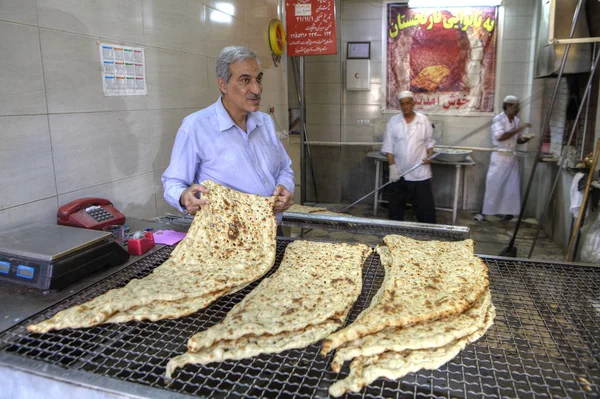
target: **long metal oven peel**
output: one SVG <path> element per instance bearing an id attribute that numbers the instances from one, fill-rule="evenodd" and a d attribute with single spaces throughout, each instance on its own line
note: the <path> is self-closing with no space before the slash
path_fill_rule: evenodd
<path id="1" fill-rule="evenodd" d="M 95 390 L 124 393 L 136 397 L 180 397 L 191 396 L 228 398 L 273 397 L 325 398 L 330 384 L 348 374 L 347 365 L 338 376 L 330 370 L 331 354 L 324 358 L 319 355 L 320 345 L 237 361 L 228 361 L 201 366 L 189 365 L 176 372 L 170 385 L 164 385 L 163 375 L 167 361 L 185 350 L 185 343 L 190 336 L 219 322 L 258 282 L 237 293 L 220 299 L 207 308 L 189 317 L 155 322 L 133 322 L 115 325 L 108 324 L 86 329 L 70 329 L 38 335 L 28 334 L 25 325 L 50 317 L 58 311 L 93 298 L 110 289 L 124 285 L 133 278 L 142 278 L 169 257 L 172 247 L 164 247 L 117 273 L 14 327 L 0 335 L 0 365 L 56 379 L 61 379 Z M 412 373 L 399 381 L 378 380 L 353 397 L 376 398 L 432 397 L 437 398 L 506 397 L 589 398 L 598 397 L 600 384 L 600 268 L 553 263 L 523 261 L 511 259 L 483 258 L 489 267 L 492 297 L 497 309 L 496 322 L 484 337 L 467 347 L 454 359 L 437 370 Z M 366 260 L 363 270 L 363 290 L 350 315 L 350 322 L 367 306 L 383 280 L 383 270 L 378 255 L 374 254 Z M 290 240 L 278 240 L 276 269 Z"/>

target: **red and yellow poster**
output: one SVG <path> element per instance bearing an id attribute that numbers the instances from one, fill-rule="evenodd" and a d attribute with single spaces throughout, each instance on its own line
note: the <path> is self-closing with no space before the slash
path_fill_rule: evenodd
<path id="1" fill-rule="evenodd" d="M 493 112 L 495 89 L 496 54 L 497 38 L 497 7 L 471 7 L 467 8 L 449 7 L 445 9 L 421 8 L 416 9 L 408 7 L 404 4 L 388 4 L 387 15 L 387 109 L 399 109 L 397 95 L 404 90 L 412 90 L 415 94 L 415 108 L 426 113 L 447 114 L 456 114 L 486 112 Z"/>
<path id="2" fill-rule="evenodd" d="M 336 45 L 336 35 L 335 0 L 285 0 L 286 19 L 287 43 L 288 56 L 302 56 L 313 55 L 336 54 L 337 50 Z"/>

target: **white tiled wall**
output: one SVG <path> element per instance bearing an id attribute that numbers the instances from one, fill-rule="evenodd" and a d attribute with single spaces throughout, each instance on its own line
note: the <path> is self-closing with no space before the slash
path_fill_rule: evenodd
<path id="1" fill-rule="evenodd" d="M 385 80 L 382 68 L 384 45 L 382 41 L 382 21 L 386 3 L 382 1 L 336 0 L 338 32 L 338 55 L 306 57 L 305 87 L 307 106 L 307 130 L 311 141 L 352 141 L 369 142 L 379 135 L 376 130 L 377 120 L 387 120 L 392 114 L 380 112 L 385 100 L 384 86 Z M 534 49 L 536 0 L 504 0 L 500 11 L 499 38 L 497 64 L 496 113 L 501 112 L 501 101 L 507 94 L 514 94 L 524 100 L 520 117 L 534 125 L 533 132 L 541 126 L 541 95 L 530 98 L 541 86 L 532 78 Z M 361 181 L 365 176 L 358 177 L 356 173 L 367 174 L 366 181 L 374 181 L 375 163 L 368 163 L 366 170 L 362 164 L 364 156 L 373 147 L 355 148 L 351 150 L 353 160 L 342 151 L 339 159 L 314 159 L 316 169 L 327 169 L 335 173 L 342 169 L 339 185 L 331 185 L 331 179 L 325 179 L 326 183 L 318 187 L 322 197 L 352 202 L 371 190 L 371 186 L 362 187 L 354 186 L 351 181 Z M 454 143 L 469 133 L 475 133 L 460 144 L 475 147 L 491 147 L 489 123 L 494 114 L 465 117 L 436 115 L 430 117 L 443 123 L 443 144 Z M 371 41 L 371 87 L 369 91 L 345 91 L 344 77 L 346 45 L 348 41 Z M 477 163 L 477 167 L 467 168 L 466 177 L 470 181 L 466 204 L 468 209 L 479 210 L 482 201 L 490 152 L 474 152 L 473 157 Z M 296 104 L 296 93 L 292 78 L 288 78 L 290 107 Z M 370 119 L 371 125 L 359 125 L 358 120 Z M 442 180 L 441 184 L 453 185 L 453 175 L 446 183 Z M 536 148 L 537 142 L 529 144 L 530 148 Z M 309 202 L 315 198 L 306 198 Z"/>
<path id="2" fill-rule="evenodd" d="M 286 129 L 288 125 L 287 64 L 286 59 L 275 69 L 268 49 L 267 30 L 271 18 L 280 18 L 281 0 L 102 0 L 2 0 L 0 4 L 0 137 L 0 227 L 6 228 L 32 221 L 55 222 L 57 206 L 83 196 L 107 197 L 129 217 L 152 217 L 175 211 L 163 199 L 160 177 L 169 162 L 171 149 L 178 127 L 185 116 L 214 102 L 218 96 L 215 72 L 216 58 L 223 47 L 234 44 L 251 46 L 258 53 L 265 75 L 262 111 L 268 112 L 269 106 L 273 106 L 278 124 Z M 98 42 L 145 47 L 148 96 L 104 97 L 101 86 Z"/>

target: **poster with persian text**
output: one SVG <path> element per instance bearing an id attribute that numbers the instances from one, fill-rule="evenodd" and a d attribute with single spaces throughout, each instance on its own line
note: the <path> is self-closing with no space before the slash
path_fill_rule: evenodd
<path id="1" fill-rule="evenodd" d="M 287 46 L 288 56 L 300 56 L 334 54 L 337 52 L 336 37 L 335 0 L 285 0 L 287 41 Z"/>
<path id="2" fill-rule="evenodd" d="M 404 90 L 409 90 L 415 93 L 415 109 L 425 113 L 444 114 L 458 114 L 488 112 L 493 112 L 496 72 L 497 24 L 497 7 L 486 7 L 410 8 L 403 4 L 388 4 L 386 33 L 387 39 L 387 59 L 386 96 L 388 109 L 399 109 L 397 95 Z"/>

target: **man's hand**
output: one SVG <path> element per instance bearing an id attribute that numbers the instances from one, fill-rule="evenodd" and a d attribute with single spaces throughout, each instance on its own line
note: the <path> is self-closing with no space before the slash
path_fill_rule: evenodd
<path id="1" fill-rule="evenodd" d="M 278 196 L 273 210 L 277 213 L 282 212 L 288 209 L 293 203 L 293 194 L 287 190 L 283 185 L 277 185 L 272 195 Z"/>
<path id="2" fill-rule="evenodd" d="M 180 203 L 190 214 L 194 214 L 201 209 L 201 207 L 208 204 L 208 200 L 204 199 L 198 198 L 198 193 L 202 193 L 207 194 L 209 191 L 204 185 L 194 184 L 182 192 L 180 199 Z"/>
<path id="3" fill-rule="evenodd" d="M 395 182 L 399 180 L 400 180 L 400 174 L 399 172 L 396 164 L 393 164 L 389 166 L 389 181 L 391 182 Z"/>

